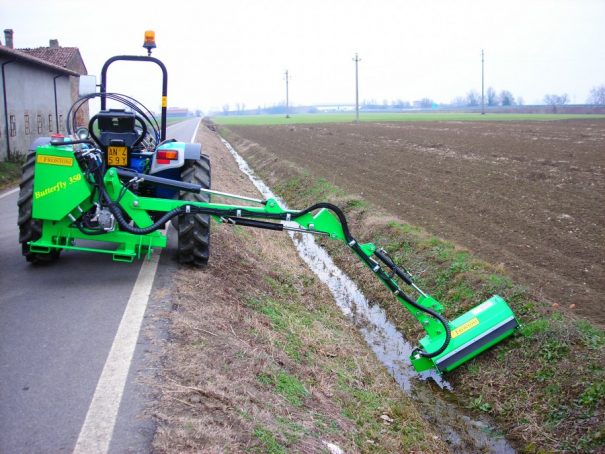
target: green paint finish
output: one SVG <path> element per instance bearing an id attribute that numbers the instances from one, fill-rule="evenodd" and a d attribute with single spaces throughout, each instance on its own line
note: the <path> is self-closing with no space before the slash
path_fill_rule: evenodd
<path id="1" fill-rule="evenodd" d="M 418 372 L 434 368 L 442 372 L 450 371 L 494 345 L 512 334 L 519 324 L 507 303 L 500 296 L 496 295 L 468 312 L 449 323 L 451 333 L 451 341 L 447 349 L 442 353 L 434 358 L 420 358 L 413 355 L 409 358 Z M 436 336 L 428 335 L 420 341 L 422 348 L 429 353 L 437 351 L 444 343 L 447 334 L 443 332 Z"/>
<path id="2" fill-rule="evenodd" d="M 83 177 L 82 173 L 70 147 L 56 147 L 48 145 L 37 149 L 33 195 L 33 218 L 58 221 L 65 217 L 72 209 L 90 196 L 91 192 L 90 186 Z"/>

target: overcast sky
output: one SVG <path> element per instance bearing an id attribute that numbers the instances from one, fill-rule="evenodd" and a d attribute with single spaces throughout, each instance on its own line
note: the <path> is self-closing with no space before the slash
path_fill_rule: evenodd
<path id="1" fill-rule="evenodd" d="M 146 55 L 142 45 L 145 30 L 155 30 L 157 48 L 152 55 L 166 63 L 169 75 L 168 106 L 220 110 L 223 104 L 245 103 L 247 108 L 276 104 L 286 100 L 285 70 L 291 75 L 289 90 L 291 105 L 355 103 L 355 54 L 359 53 L 359 100 L 416 100 L 427 97 L 439 103 L 448 103 L 474 89 L 481 92 L 481 51 L 485 50 L 485 88 L 506 89 L 529 104 L 541 103 L 545 94 L 568 94 L 571 102 L 585 103 L 591 88 L 605 83 L 605 0 L 452 0 L 448 1 L 368 0 L 198 0 L 194 1 L 171 0 L 0 0 L 0 28 L 13 29 L 15 48 L 48 46 L 49 39 L 58 39 L 61 46 L 79 48 L 89 73 L 99 76 L 104 62 L 114 55 Z M 161 103 L 160 70 L 151 64 L 114 63 L 108 72 L 108 91 L 130 94 L 155 111 Z"/>

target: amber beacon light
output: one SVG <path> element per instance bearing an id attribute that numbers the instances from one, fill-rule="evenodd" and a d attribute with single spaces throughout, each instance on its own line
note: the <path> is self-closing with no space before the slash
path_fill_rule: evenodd
<path id="1" fill-rule="evenodd" d="M 145 31 L 145 34 L 143 47 L 147 49 L 148 51 L 148 56 L 150 56 L 153 49 L 157 47 L 155 43 L 155 32 L 153 31 L 147 30 L 149 31 Z"/>

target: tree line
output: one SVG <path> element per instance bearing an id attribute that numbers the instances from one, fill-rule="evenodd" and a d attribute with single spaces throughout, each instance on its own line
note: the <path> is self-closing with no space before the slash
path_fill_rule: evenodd
<path id="1" fill-rule="evenodd" d="M 499 92 L 491 86 L 486 89 L 484 102 L 487 107 L 496 107 L 500 106 L 505 107 L 526 105 L 523 97 L 519 96 L 515 97 L 510 90 L 504 89 Z M 408 101 L 405 101 L 400 98 L 391 101 L 384 99 L 381 103 L 373 99 L 365 100 L 361 103 L 362 107 L 369 109 L 376 109 L 397 108 L 401 109 L 414 107 L 429 108 L 435 104 L 432 98 L 425 97 L 418 101 L 415 101 L 413 105 Z M 477 107 L 482 105 L 482 97 L 480 92 L 475 89 L 470 89 L 465 96 L 458 96 L 451 101 L 450 105 L 460 107 Z M 570 99 L 567 93 L 561 94 L 548 94 L 543 97 L 542 101 L 547 105 L 551 107 L 553 112 L 556 112 L 558 107 L 569 103 Z M 600 85 L 592 88 L 586 102 L 587 104 L 600 105 L 605 105 L 605 85 Z"/>
<path id="2" fill-rule="evenodd" d="M 375 99 L 365 99 L 361 102 L 361 106 L 366 109 L 386 109 L 390 108 L 401 109 L 414 107 L 429 108 L 435 104 L 432 98 L 425 97 L 413 104 L 400 98 L 390 101 L 384 98 L 381 103 Z M 526 103 L 521 96 L 515 97 L 510 90 L 503 89 L 498 94 L 497 90 L 490 86 L 485 93 L 485 105 L 489 107 L 497 107 L 522 106 Z M 472 89 L 464 96 L 455 97 L 451 102 L 451 106 L 468 107 L 479 107 L 482 103 L 482 98 L 480 93 L 476 89 Z M 543 101 L 546 105 L 550 106 L 553 112 L 556 112 L 558 107 L 567 104 L 570 100 L 567 93 L 561 94 L 548 94 L 544 96 Z M 595 86 L 591 89 L 586 103 L 601 106 L 605 105 L 605 84 L 599 86 Z M 265 107 L 261 109 L 267 112 L 277 114 L 286 112 L 286 105 L 284 101 L 270 107 Z M 242 115 L 246 109 L 246 103 L 236 103 L 235 108 L 235 114 Z M 222 107 L 223 114 L 228 116 L 230 112 L 230 104 L 225 103 Z M 258 106 L 258 112 L 262 107 Z"/>
<path id="3" fill-rule="evenodd" d="M 516 98 L 515 97 L 510 90 L 503 89 L 498 94 L 497 90 L 490 86 L 486 89 L 484 102 L 488 107 L 521 105 L 525 104 L 524 99 L 520 96 Z M 450 103 L 455 106 L 466 106 L 475 107 L 482 104 L 482 98 L 481 93 L 474 89 L 471 89 L 464 97 L 458 96 Z"/>

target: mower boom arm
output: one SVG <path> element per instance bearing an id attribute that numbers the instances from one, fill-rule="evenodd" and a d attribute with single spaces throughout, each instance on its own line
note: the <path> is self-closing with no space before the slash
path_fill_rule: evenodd
<path id="1" fill-rule="evenodd" d="M 139 227 L 144 228 L 153 225 L 147 211 L 170 212 L 174 210 L 182 210 L 212 215 L 216 222 L 275 230 L 298 230 L 308 233 L 322 235 L 345 242 L 355 253 L 377 276 L 422 325 L 429 337 L 433 338 L 449 332 L 449 327 L 440 314 L 443 310 L 442 305 L 419 289 L 412 281 L 410 277 L 395 265 L 385 252 L 376 248 L 372 243 L 360 244 L 350 235 L 344 214 L 338 207 L 327 203 L 320 203 L 302 211 L 283 209 L 275 199 L 258 200 L 222 193 L 218 195 L 257 202 L 260 206 L 238 206 L 221 204 L 140 197 L 129 191 L 125 191 L 120 178 L 133 176 L 131 172 L 118 171 L 114 172 L 112 168 L 106 174 L 104 183 L 108 194 L 114 200 L 119 200 L 120 205 Z M 421 296 L 416 301 L 409 297 L 399 286 L 395 280 L 395 276 L 399 277 L 418 291 Z M 190 191 L 217 193 L 194 185 L 180 188 Z M 283 224 L 279 221 L 294 222 L 302 228 L 296 229 Z M 261 222 L 253 219 L 268 219 L 279 222 Z M 449 340 L 447 335 L 443 346 L 447 347 Z M 157 184 L 161 179 L 155 177 L 153 183 Z M 177 182 L 171 182 L 172 186 L 184 184 Z M 141 176 L 142 180 L 150 178 Z"/>
<path id="2" fill-rule="evenodd" d="M 337 206 L 329 203 L 319 203 L 300 211 L 283 209 L 275 199 L 261 200 L 213 191 L 194 184 L 141 174 L 131 170 L 113 167 L 102 173 L 92 174 L 74 171 L 74 165 L 69 166 L 55 165 L 43 165 L 36 171 L 41 190 L 34 186 L 35 198 L 49 203 L 34 203 L 33 217 L 41 220 L 43 225 L 41 238 L 27 243 L 32 252 L 45 254 L 57 249 L 77 249 L 114 254 L 114 260 L 129 261 L 143 253 L 150 255 L 153 247 L 166 247 L 166 237 L 158 230 L 168 221 L 177 216 L 193 213 L 208 215 L 220 223 L 276 230 L 291 230 L 320 235 L 343 241 L 395 296 L 419 322 L 428 334 L 409 358 L 418 372 L 434 369 L 441 373 L 452 370 L 513 333 L 519 325 L 512 311 L 503 299 L 496 295 L 467 313 L 450 322 L 442 316 L 443 306 L 416 286 L 409 275 L 395 264 L 388 254 L 371 243 L 360 244 L 350 233 L 345 215 Z M 180 191 L 208 194 L 240 200 L 248 205 L 235 205 L 139 196 L 129 189 L 140 185 L 164 186 Z M 82 215 L 100 205 L 104 207 L 106 218 L 110 212 L 114 220 L 103 230 L 91 231 L 82 226 Z M 66 147 L 57 147 L 39 152 L 38 160 L 71 163 L 75 154 Z M 117 251 L 79 247 L 75 246 L 75 239 L 94 239 L 119 244 Z M 397 277 L 413 288 L 421 295 L 415 300 L 406 294 L 397 283 Z M 152 213 L 164 213 L 158 220 Z"/>

